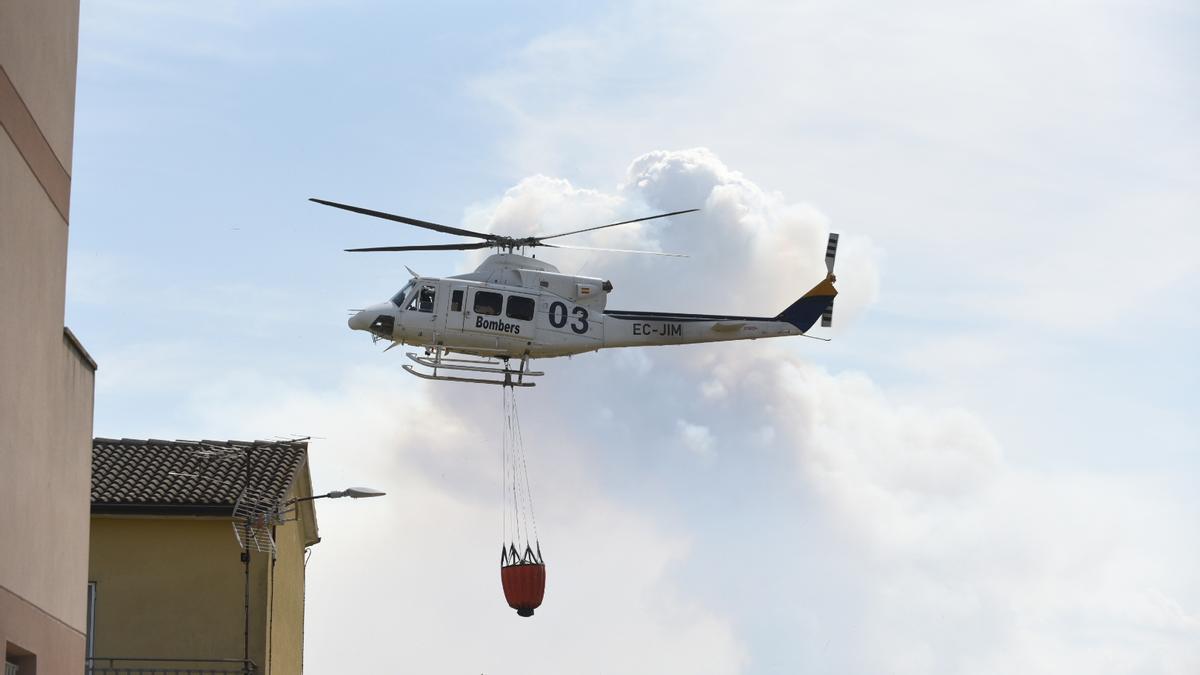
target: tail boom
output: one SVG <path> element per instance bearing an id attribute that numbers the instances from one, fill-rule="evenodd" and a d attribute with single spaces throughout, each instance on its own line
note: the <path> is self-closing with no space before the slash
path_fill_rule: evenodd
<path id="1" fill-rule="evenodd" d="M 605 311 L 603 348 L 685 344 L 762 338 L 795 335 L 800 333 L 792 324 L 769 317 L 757 317 L 646 312 Z"/>
<path id="2" fill-rule="evenodd" d="M 826 279 L 819 283 L 775 317 L 766 317 L 609 310 L 604 311 L 603 348 L 637 346 L 682 344 L 777 337 L 805 334 L 830 308 L 837 291 L 833 284 L 836 278 L 830 273 Z"/>
<path id="3" fill-rule="evenodd" d="M 825 257 L 827 277 L 774 317 L 759 317 L 605 310 L 603 347 L 616 347 L 696 343 L 774 337 L 805 334 L 820 319 L 824 327 L 831 325 L 834 300 L 838 292 L 834 285 L 836 278 L 833 273 L 839 237 L 838 233 L 830 233 Z"/>

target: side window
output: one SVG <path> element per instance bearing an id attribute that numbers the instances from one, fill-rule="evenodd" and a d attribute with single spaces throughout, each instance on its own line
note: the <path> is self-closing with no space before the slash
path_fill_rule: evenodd
<path id="1" fill-rule="evenodd" d="M 454 312 L 458 312 L 462 311 L 463 298 L 464 290 L 454 290 L 451 296 L 450 311 Z"/>
<path id="2" fill-rule="evenodd" d="M 86 637 L 86 649 L 85 654 L 87 659 L 94 659 L 94 653 L 95 611 L 96 599 L 96 582 L 88 582 L 87 590 L 86 621 L 87 630 Z"/>
<path id="3" fill-rule="evenodd" d="M 474 310 L 477 314 L 495 316 L 500 314 L 503 301 L 503 296 L 497 293 L 482 291 L 478 291 L 474 297 Z"/>
<path id="4" fill-rule="evenodd" d="M 422 285 L 409 303 L 408 309 L 415 309 L 421 312 L 432 312 L 434 307 L 435 293 L 435 287 L 432 285 Z"/>
<path id="5" fill-rule="evenodd" d="M 531 298 L 513 295 L 509 296 L 506 309 L 506 316 L 510 318 L 527 321 L 532 320 L 535 308 L 535 301 Z"/>

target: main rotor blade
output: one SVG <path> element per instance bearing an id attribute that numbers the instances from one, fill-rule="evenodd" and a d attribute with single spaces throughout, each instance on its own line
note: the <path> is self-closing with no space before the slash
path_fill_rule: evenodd
<path id="1" fill-rule="evenodd" d="M 625 253 L 646 254 L 670 257 L 689 257 L 689 255 L 651 251 L 603 248 L 564 245 L 556 244 L 540 244 L 543 246 L 554 248 L 588 251 L 611 252 Z"/>
<path id="2" fill-rule="evenodd" d="M 689 209 L 629 220 L 571 231 L 552 235 L 534 237 L 540 241 L 575 234 L 607 228 L 632 223 L 650 220 L 699 211 L 699 209 Z"/>
<path id="3" fill-rule="evenodd" d="M 489 242 L 481 242 L 477 243 L 429 245 L 395 246 L 345 249 L 346 252 L 380 252 L 413 251 L 456 250 L 467 250 L 488 248 L 494 245 Z"/>
<path id="4" fill-rule="evenodd" d="M 410 218 L 406 217 L 339 203 L 315 198 L 308 199 L 316 203 L 371 216 L 403 223 L 448 234 L 492 240 L 498 237 L 493 234 L 481 233 L 468 230 Z"/>

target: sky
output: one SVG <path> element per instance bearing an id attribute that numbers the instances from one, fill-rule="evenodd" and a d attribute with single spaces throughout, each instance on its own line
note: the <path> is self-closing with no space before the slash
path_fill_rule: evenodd
<path id="1" fill-rule="evenodd" d="M 82 6 L 66 321 L 97 360 L 96 436 L 237 439 L 306 435 L 317 492 L 363 484 L 388 491 L 386 499 L 320 504 L 321 541 L 308 564 L 306 663 L 309 672 L 650 673 L 1194 673 L 1200 670 L 1200 420 L 1197 414 L 1200 214 L 1200 12 L 1192 3 L 712 2 L 555 3 L 211 2 L 88 0 Z M 346 254 L 345 247 L 448 242 L 442 235 L 313 205 L 310 196 L 503 234 L 547 233 L 689 207 L 700 213 L 578 236 L 572 244 L 685 252 L 685 259 L 559 251 L 544 256 L 564 271 L 612 279 L 611 309 L 774 314 L 822 278 L 825 234 L 840 232 L 839 299 L 829 343 L 800 339 L 609 351 L 541 362 L 545 380 L 517 395 L 548 578 L 545 605 L 529 620 L 504 605 L 498 575 L 501 394 L 492 388 L 419 381 L 400 370 L 405 358 L 346 328 L 347 309 L 385 300 L 407 280 L 406 265 L 427 276 L 469 272 L 482 257 L 458 253 Z"/>

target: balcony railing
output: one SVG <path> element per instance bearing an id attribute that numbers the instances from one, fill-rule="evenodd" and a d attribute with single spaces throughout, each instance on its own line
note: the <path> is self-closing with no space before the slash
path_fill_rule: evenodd
<path id="1" fill-rule="evenodd" d="M 106 657 L 87 659 L 86 675 L 253 675 L 258 672 L 254 662 L 238 659 L 191 659 L 169 658 L 128 658 Z"/>

